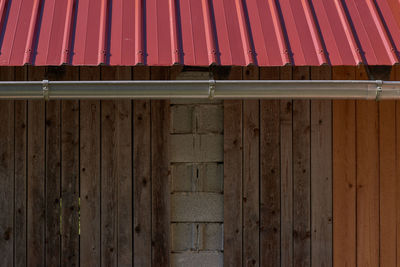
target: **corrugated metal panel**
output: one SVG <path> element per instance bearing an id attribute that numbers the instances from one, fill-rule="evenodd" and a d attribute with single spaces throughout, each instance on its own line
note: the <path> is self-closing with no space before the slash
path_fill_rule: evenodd
<path id="1" fill-rule="evenodd" d="M 211 64 L 228 65 L 240 65 L 279 66 L 287 64 L 300 65 L 356 65 L 362 63 L 372 65 L 392 65 L 399 62 L 400 30 L 400 2 L 396 0 L 199 0 L 20 0 L 0 0 L 0 65 L 58 65 L 62 64 L 83 65 L 135 65 L 139 64 L 168 66 L 175 64 L 206 66 Z"/>

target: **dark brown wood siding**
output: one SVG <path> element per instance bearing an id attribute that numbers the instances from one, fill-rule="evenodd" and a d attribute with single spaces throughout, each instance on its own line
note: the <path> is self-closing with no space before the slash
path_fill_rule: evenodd
<path id="1" fill-rule="evenodd" d="M 51 100 L 47 102 L 40 100 L 19 101 L 1 100 L 0 105 L 0 248 L 0 266 L 169 266 L 170 221 L 169 208 L 169 101 L 95 100 L 69 100 L 65 101 Z M 64 67 L 48 67 L 0 68 L 0 80 L 73 80 L 132 79 L 135 74 L 142 79 L 145 74 L 150 72 L 150 68 Z"/>

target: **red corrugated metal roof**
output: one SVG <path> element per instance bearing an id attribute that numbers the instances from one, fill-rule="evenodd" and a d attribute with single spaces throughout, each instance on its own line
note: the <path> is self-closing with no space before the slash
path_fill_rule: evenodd
<path id="1" fill-rule="evenodd" d="M 333 65 L 355 65 L 361 63 L 372 65 L 391 65 L 399 62 L 400 30 L 400 0 L 394 0 L 132 0 L 0 0 L 1 29 L 0 42 L 0 65 L 58 65 L 62 64 L 83 65 L 107 64 L 112 65 L 172 65 L 177 63 L 187 65 L 206 66 L 213 63 L 223 65 L 242 65 L 255 64 L 261 66 L 278 66 L 290 63 L 294 65 L 320 65 L 326 63 Z"/>

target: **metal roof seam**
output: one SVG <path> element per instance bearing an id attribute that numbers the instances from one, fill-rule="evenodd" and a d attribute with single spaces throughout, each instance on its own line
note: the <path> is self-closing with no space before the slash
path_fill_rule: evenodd
<path id="1" fill-rule="evenodd" d="M 205 29 L 205 35 L 207 48 L 209 65 L 216 64 L 218 64 L 217 57 L 216 58 L 217 53 L 217 49 L 215 43 L 212 24 L 210 7 L 209 2 L 209 0 L 202 0 L 202 8 L 203 18 Z"/>
<path id="2" fill-rule="evenodd" d="M 244 4 L 243 0 L 235 0 L 236 5 L 236 9 L 239 23 L 239 26 L 242 42 L 243 47 L 245 51 L 244 50 L 244 55 L 246 59 L 246 63 L 247 65 L 251 65 L 255 63 L 254 54 L 251 43 L 249 30 L 248 29 L 248 25 L 244 8 Z"/>
<path id="3" fill-rule="evenodd" d="M 67 15 L 65 21 L 63 38 L 62 47 L 62 53 L 61 64 L 66 64 L 69 62 L 70 50 L 69 52 L 70 46 L 70 41 L 71 31 L 73 20 L 74 7 L 76 7 L 75 2 L 75 0 L 68 0 L 67 9 Z"/>
<path id="4" fill-rule="evenodd" d="M 39 14 L 41 11 L 41 4 L 43 0 L 35 0 L 34 3 L 34 7 L 32 11 L 32 14 L 31 19 L 29 25 L 28 36 L 25 48 L 25 53 L 23 61 L 23 64 L 31 64 L 31 59 L 33 52 L 34 40 L 36 36 L 35 36 Z"/>
<path id="5" fill-rule="evenodd" d="M 282 60 L 283 64 L 284 65 L 292 63 L 292 59 L 291 56 L 292 52 L 290 51 L 289 50 L 284 33 L 284 27 L 282 23 L 281 22 L 282 18 L 279 12 L 278 11 L 277 5 L 275 0 L 269 0 L 268 2 L 270 7 L 273 23 L 273 24 L 278 41 L 278 43 L 280 50 Z"/>
<path id="6" fill-rule="evenodd" d="M 384 25 L 384 20 L 380 15 L 378 11 L 378 8 L 375 1 L 373 0 L 367 0 L 367 5 L 370 10 L 372 16 L 373 16 L 375 24 L 377 27 L 379 33 L 386 48 L 387 53 L 393 64 L 399 63 L 399 59 L 392 43 L 389 38 L 389 34 L 386 29 Z"/>
<path id="7" fill-rule="evenodd" d="M 143 38 L 143 16 L 142 18 L 143 9 L 142 0 L 135 0 L 135 65 L 140 64 L 144 64 L 144 57 Z"/>
<path id="8" fill-rule="evenodd" d="M 305 12 L 307 23 L 310 29 L 313 42 L 316 49 L 316 53 L 321 66 L 322 65 L 328 63 L 328 58 L 326 54 L 326 52 L 322 44 L 320 33 L 317 27 L 317 21 L 313 13 L 313 9 L 309 1 L 310 0 L 301 0 L 303 8 Z"/>
<path id="9" fill-rule="evenodd" d="M 178 39 L 177 22 L 176 5 L 175 0 L 169 0 L 169 7 L 170 23 L 171 43 L 171 52 L 172 64 L 179 64 L 180 60 L 179 55 L 180 55 Z"/>
<path id="10" fill-rule="evenodd" d="M 353 30 L 349 22 L 349 19 L 345 10 L 344 9 L 343 5 L 342 0 L 334 0 L 335 3 L 339 14 L 340 20 L 344 30 L 349 43 L 352 49 L 352 53 L 357 65 L 364 63 L 364 61 L 362 57 L 361 56 L 361 46 L 360 48 L 355 40 L 355 38 L 353 32 Z"/>
<path id="11" fill-rule="evenodd" d="M 98 55 L 98 60 L 97 64 L 102 64 L 106 63 L 107 51 L 106 42 L 106 38 L 108 38 L 108 33 L 107 35 L 108 30 L 108 26 L 107 19 L 108 21 L 109 4 L 108 0 L 101 0 L 101 4 L 100 25 L 100 34 L 99 38 Z"/>

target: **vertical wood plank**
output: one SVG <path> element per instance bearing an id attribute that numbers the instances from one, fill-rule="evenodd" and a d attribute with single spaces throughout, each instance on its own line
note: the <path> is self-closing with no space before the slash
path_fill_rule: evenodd
<path id="1" fill-rule="evenodd" d="M 62 116 L 62 108 L 63 104 L 57 100 L 52 100 L 46 103 L 46 179 L 45 183 L 46 205 L 46 236 L 45 240 L 46 248 L 46 264 L 50 266 L 58 266 L 60 263 L 72 266 L 77 266 L 79 257 L 79 241 L 78 224 L 79 216 L 78 212 L 79 190 L 78 170 L 79 158 L 79 154 L 77 149 L 78 143 L 79 122 L 76 117 L 75 123 L 69 124 L 69 116 Z M 76 80 L 79 76 L 78 68 L 70 66 L 48 66 L 45 70 L 45 78 L 51 80 Z M 68 121 L 63 129 L 67 136 L 68 141 L 65 143 L 77 143 L 69 145 L 62 142 L 65 136 L 62 130 L 65 119 Z M 60 239 L 60 223 L 63 228 Z M 61 157 L 63 157 L 63 161 L 61 163 Z M 60 202 L 60 198 L 65 201 Z M 62 156 L 63 151 L 66 155 Z"/>
<path id="2" fill-rule="evenodd" d="M 79 102 L 76 100 L 66 100 L 61 102 L 61 151 L 62 155 L 61 170 L 62 190 L 61 194 L 62 200 L 62 223 L 61 262 L 68 266 L 79 266 Z"/>
<path id="3" fill-rule="evenodd" d="M 80 266 L 100 266 L 100 198 L 100 114 L 100 101 L 96 100 L 81 100 L 80 103 L 80 196 L 81 194 L 80 204 Z M 90 67 L 80 67 L 80 80 L 100 80 L 100 72 L 98 68 Z"/>
<path id="4" fill-rule="evenodd" d="M 170 102 L 165 100 L 158 100 L 156 101 L 151 101 L 151 157 L 152 189 L 152 266 L 170 266 L 170 181 L 169 156 Z M 170 75 L 168 71 L 163 68 L 155 67 L 151 67 L 151 79 L 168 79 Z"/>
<path id="5" fill-rule="evenodd" d="M 13 257 L 14 249 L 14 198 L 14 115 L 14 101 L 10 100 L 1 100 L 0 105 L 0 186 L 0 258 L 5 266 L 12 266 L 14 261 Z M 0 67 L 0 81 L 10 81 L 14 80 L 14 67 Z"/>
<path id="6" fill-rule="evenodd" d="M 245 100 L 243 103 L 243 266 L 259 266 L 259 185 L 259 147 L 260 143 L 259 136 L 260 129 L 259 120 L 260 107 L 259 106 L 259 100 Z"/>
<path id="7" fill-rule="evenodd" d="M 244 100 L 243 103 L 243 184 L 243 266 L 259 266 L 260 261 L 259 256 L 260 249 L 259 246 L 259 223 L 260 219 L 259 210 L 259 186 L 260 188 L 259 169 L 260 121 L 260 100 Z M 259 80 L 259 70 L 257 66 L 249 66 L 243 68 L 243 79 L 248 80 Z"/>
<path id="8" fill-rule="evenodd" d="M 27 226 L 27 266 L 45 266 L 45 190 L 45 103 L 41 100 L 29 100 L 28 103 L 28 187 L 28 194 L 27 207 L 28 211 Z M 43 80 L 45 76 L 45 67 L 28 67 L 28 76 L 29 80 Z"/>
<path id="9" fill-rule="evenodd" d="M 313 100 L 311 103 L 311 260 L 312 266 L 323 266 L 327 267 L 332 266 L 332 172 L 332 104 L 331 100 Z M 311 79 L 318 80 L 331 80 L 331 70 L 330 66 L 321 66 L 319 67 L 312 67 L 311 72 Z"/>
<path id="10" fill-rule="evenodd" d="M 131 147 L 132 135 L 131 100 L 110 100 L 102 102 L 102 186 L 101 190 L 102 194 L 102 203 L 101 207 L 102 221 L 102 266 L 132 266 L 132 258 L 133 239 L 132 230 L 132 154 Z M 121 79 L 131 79 L 131 67 L 102 67 L 101 79 L 106 80 Z"/>
<path id="11" fill-rule="evenodd" d="M 146 100 L 135 100 L 133 106 L 133 119 L 134 161 L 134 236 L 134 266 L 151 266 L 151 180 L 151 151 L 150 128 L 151 121 L 150 116 L 150 101 Z M 133 75 L 134 79 L 147 80 L 150 78 L 150 72 L 148 67 L 143 67 L 144 69 L 139 69 L 135 67 Z"/>
<path id="12" fill-rule="evenodd" d="M 389 101 L 383 101 L 379 103 L 379 149 L 380 157 L 379 161 L 380 167 L 380 186 L 379 184 L 380 194 L 379 206 L 380 214 L 380 252 L 379 256 L 380 260 L 380 266 L 396 266 L 396 249 L 397 245 L 396 232 L 396 217 L 392 216 L 397 212 L 396 195 L 397 176 L 396 167 L 396 139 L 396 102 L 391 100 Z"/>
<path id="13" fill-rule="evenodd" d="M 357 165 L 357 259 L 357 265 L 366 267 L 373 266 L 379 266 L 379 113 L 378 104 L 373 101 L 361 100 L 356 102 L 356 111 Z M 356 76 L 357 79 L 367 79 L 366 71 L 361 67 L 357 69 Z"/>
<path id="14" fill-rule="evenodd" d="M 281 192 L 281 244 L 280 248 L 281 254 L 281 267 L 288 267 L 293 266 L 293 166 L 293 118 L 293 100 L 280 100 L 280 144 L 281 146 L 280 150 L 281 154 L 280 158 Z M 288 80 L 292 79 L 292 66 L 285 66 L 280 69 L 280 79 L 284 80 Z"/>
<path id="15" fill-rule="evenodd" d="M 241 266 L 242 260 L 242 122 L 242 100 L 225 100 L 224 103 L 224 266 Z"/>
<path id="16" fill-rule="evenodd" d="M 396 100 L 396 108 L 395 112 L 396 112 L 395 116 L 396 124 L 396 143 L 395 147 L 396 151 L 396 175 L 400 174 L 400 101 Z M 397 175 L 396 177 L 396 208 L 397 206 L 396 213 L 396 240 L 397 244 L 399 243 L 400 239 L 400 209 L 399 211 L 400 203 L 400 182 L 398 177 Z M 396 65 L 394 65 L 392 70 L 393 74 L 393 80 L 398 81 L 400 80 L 400 66 Z M 396 247 L 396 262 L 400 264 L 400 247 L 398 244 Z"/>
<path id="17" fill-rule="evenodd" d="M 60 139 L 61 129 L 60 125 L 61 113 L 60 101 L 51 101 L 46 103 L 46 264 L 53 266 L 59 265 L 61 252 L 60 223 L 61 210 L 60 206 L 61 170 L 60 172 L 61 164 L 61 154 Z"/>
<path id="18" fill-rule="evenodd" d="M 13 223 L 14 203 L 14 101 L 10 100 L 2 100 L 0 103 L 0 180 L 0 238 L 0 257 L 3 266 L 13 266 L 13 246 L 14 240 L 13 235 L 14 227 Z"/>
<path id="19" fill-rule="evenodd" d="M 15 100 L 15 148 L 14 155 L 15 159 L 14 172 L 14 181 L 15 185 L 14 192 L 14 251 L 14 267 L 24 267 L 27 263 L 27 248 L 26 244 L 27 240 L 27 100 Z M 15 80 L 26 80 L 27 74 L 27 66 L 22 67 L 15 67 Z"/>
<path id="20" fill-rule="evenodd" d="M 351 100 L 335 100 L 332 105 L 333 111 L 333 263 L 335 267 L 340 267 L 345 266 L 352 267 L 356 267 L 356 124 L 355 101 Z M 332 79 L 339 80 L 355 79 L 355 72 L 354 67 L 333 67 L 332 72 Z"/>
<path id="21" fill-rule="evenodd" d="M 280 128 L 280 100 L 261 100 L 260 103 L 260 266 L 267 266 L 276 267 L 280 266 L 280 226 L 281 222 L 280 203 Z M 269 67 L 260 69 L 260 79 L 264 80 L 279 79 L 280 75 L 280 67 Z"/>
<path id="22" fill-rule="evenodd" d="M 243 259 L 243 248 L 242 229 L 243 225 L 242 221 L 243 217 L 242 195 L 243 163 L 243 118 L 242 114 L 243 108 L 243 101 L 239 100 L 225 100 L 224 103 L 224 266 L 241 266 Z M 242 79 L 242 73 L 243 71 L 241 67 L 232 67 L 227 76 L 218 77 L 224 73 L 216 73 L 216 79 Z"/>
<path id="23" fill-rule="evenodd" d="M 293 103 L 293 184 L 294 188 L 293 199 L 293 257 L 295 266 L 311 266 L 311 240 L 310 217 L 311 213 L 310 206 L 310 173 L 310 100 L 295 100 Z M 293 79 L 302 80 L 310 78 L 310 71 L 309 67 L 294 67 Z"/>

